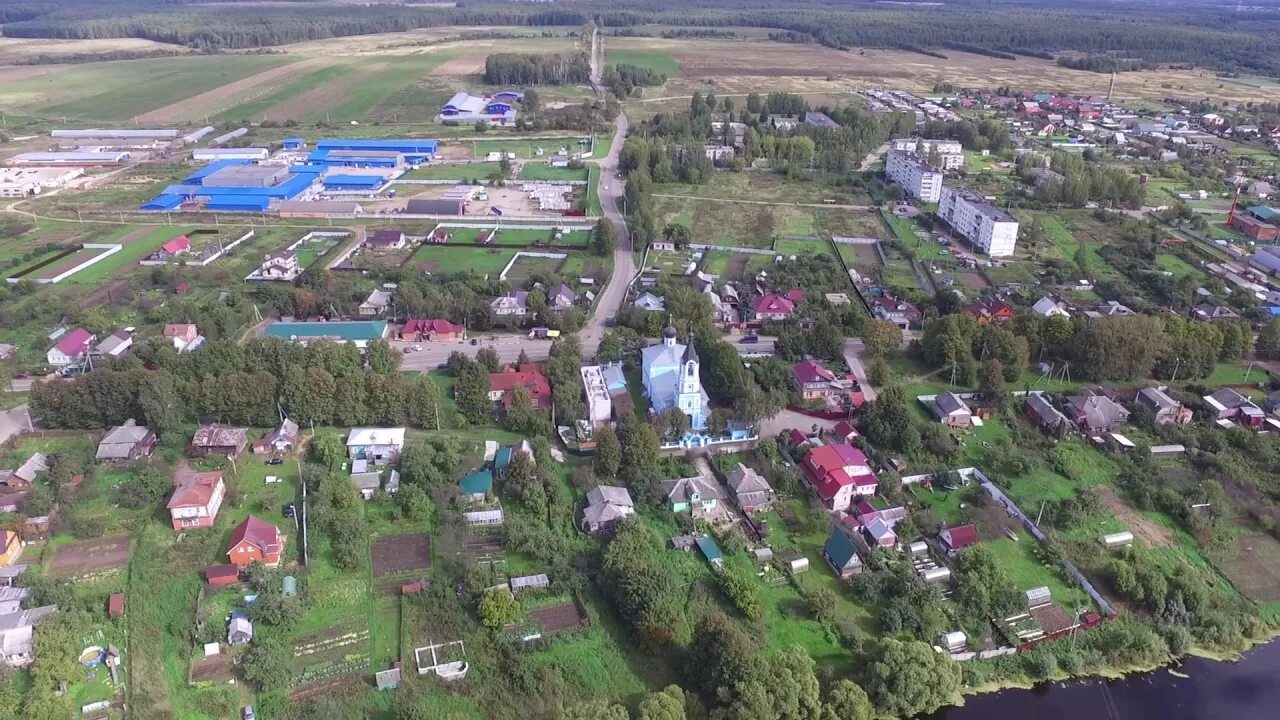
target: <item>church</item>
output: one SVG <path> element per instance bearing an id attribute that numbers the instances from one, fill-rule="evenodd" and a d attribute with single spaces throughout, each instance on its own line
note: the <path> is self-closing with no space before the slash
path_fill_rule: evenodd
<path id="1" fill-rule="evenodd" d="M 700 361 L 691 336 L 688 345 L 677 343 L 677 329 L 669 325 L 664 329 L 662 343 L 642 349 L 642 379 L 654 413 L 675 407 L 690 418 L 691 434 L 705 433 L 710 413 L 708 396 L 700 383 Z"/>

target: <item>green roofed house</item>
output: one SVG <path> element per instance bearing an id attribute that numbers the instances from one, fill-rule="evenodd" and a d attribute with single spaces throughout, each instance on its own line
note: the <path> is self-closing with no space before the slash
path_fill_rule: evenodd
<path id="1" fill-rule="evenodd" d="M 275 321 L 265 329 L 264 336 L 279 338 L 293 342 L 305 343 L 316 340 L 325 339 L 340 343 L 351 343 L 362 350 L 370 341 L 387 337 L 388 325 L 385 320 L 372 321 L 295 322 Z"/>
<path id="2" fill-rule="evenodd" d="M 863 569 L 863 563 L 852 540 L 849 536 L 837 529 L 831 535 L 824 546 L 822 553 L 824 558 L 841 579 L 846 579 L 856 574 L 860 574 Z"/>
<path id="3" fill-rule="evenodd" d="M 493 473 L 488 470 L 476 470 L 462 477 L 459 483 L 462 495 L 473 501 L 483 501 L 492 490 L 493 486 Z"/>
<path id="4" fill-rule="evenodd" d="M 696 542 L 701 552 L 714 569 L 719 569 L 723 567 L 723 558 L 722 553 L 715 540 L 707 536 L 702 536 L 697 538 Z"/>

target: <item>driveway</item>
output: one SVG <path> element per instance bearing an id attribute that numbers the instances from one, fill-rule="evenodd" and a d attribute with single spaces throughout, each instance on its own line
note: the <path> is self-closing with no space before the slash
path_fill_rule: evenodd
<path id="1" fill-rule="evenodd" d="M 846 341 L 843 347 L 843 353 L 845 360 L 853 374 L 857 379 L 863 391 L 865 400 L 869 402 L 874 401 L 878 395 L 867 376 L 861 357 L 864 351 L 863 341 L 857 337 Z"/>
<path id="2" fill-rule="evenodd" d="M 6 442 L 11 438 L 31 431 L 31 420 L 28 410 L 28 406 L 24 404 L 8 411 L 0 412 L 0 444 Z"/>

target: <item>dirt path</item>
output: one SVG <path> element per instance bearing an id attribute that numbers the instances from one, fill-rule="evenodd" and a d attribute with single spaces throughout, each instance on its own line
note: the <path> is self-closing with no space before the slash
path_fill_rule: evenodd
<path id="1" fill-rule="evenodd" d="M 1120 497 L 1115 492 L 1109 485 L 1099 485 L 1098 490 L 1099 496 L 1104 503 L 1135 537 L 1141 540 L 1149 547 L 1162 547 L 1172 545 L 1174 541 L 1174 535 L 1172 531 L 1160 526 L 1140 515 Z"/>
<path id="2" fill-rule="evenodd" d="M 262 116 L 263 120 L 276 121 L 301 120 L 314 115 L 326 108 L 334 106 L 336 99 L 343 98 L 353 89 L 373 79 L 381 73 L 387 71 L 386 65 L 378 64 L 353 72 L 347 72 L 312 89 L 276 104 L 264 112 Z"/>
<path id="3" fill-rule="evenodd" d="M 286 64 L 260 72 L 140 115 L 138 122 L 171 122 L 184 119 L 215 115 L 272 93 L 292 82 L 300 75 L 323 61 L 319 60 L 305 60 Z"/>

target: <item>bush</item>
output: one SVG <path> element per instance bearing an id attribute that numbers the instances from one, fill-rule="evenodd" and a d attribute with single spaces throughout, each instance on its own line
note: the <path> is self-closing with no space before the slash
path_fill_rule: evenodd
<path id="1" fill-rule="evenodd" d="M 75 538 L 83 540 L 100 538 L 104 533 L 106 529 L 106 519 L 99 517 L 76 515 L 69 522 L 69 527 L 72 534 Z"/>

